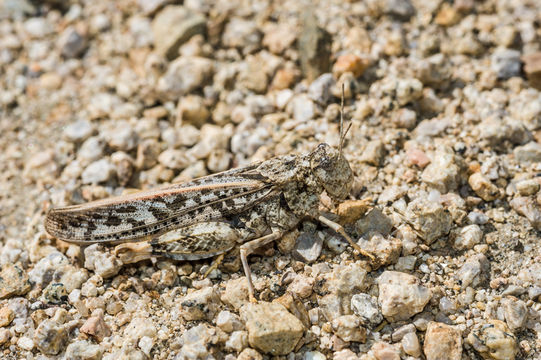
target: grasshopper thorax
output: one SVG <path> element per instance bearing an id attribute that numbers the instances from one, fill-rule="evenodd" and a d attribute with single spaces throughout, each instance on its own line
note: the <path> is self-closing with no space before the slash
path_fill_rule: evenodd
<path id="1" fill-rule="evenodd" d="M 344 200 L 350 192 L 353 181 L 353 173 L 348 162 L 340 151 L 323 142 L 310 154 L 310 169 L 318 184 L 322 186 L 333 200 Z"/>

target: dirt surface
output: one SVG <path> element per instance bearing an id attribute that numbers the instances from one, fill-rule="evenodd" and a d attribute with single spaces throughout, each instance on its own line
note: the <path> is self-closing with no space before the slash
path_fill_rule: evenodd
<path id="1" fill-rule="evenodd" d="M 529 359 L 541 358 L 541 26 L 541 6 L 535 1 L 299 1 L 206 1 L 128 0 L 100 2 L 0 0 L 0 348 L 3 358 L 140 359 Z M 344 117 L 351 126 L 343 149 L 355 176 L 350 196 L 339 206 L 323 193 L 320 210 L 344 226 L 361 248 L 376 255 L 374 261 L 359 255 L 344 239 L 315 220 L 307 220 L 282 239 L 249 257 L 259 304 L 248 304 L 245 278 L 235 250 L 205 279 L 211 260 L 184 262 L 155 258 L 128 265 L 111 247 L 94 245 L 84 248 L 47 236 L 42 225 L 48 208 L 81 203 L 196 178 L 282 155 L 307 153 L 323 142 L 338 147 L 341 87 L 345 88 Z"/>

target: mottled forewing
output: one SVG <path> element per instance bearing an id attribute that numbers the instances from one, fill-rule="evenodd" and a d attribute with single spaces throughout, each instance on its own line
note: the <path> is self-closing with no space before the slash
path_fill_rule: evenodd
<path id="1" fill-rule="evenodd" d="M 89 203 L 50 210 L 46 216 L 45 229 L 51 235 L 62 240 L 75 243 L 118 242 L 136 241 L 149 237 L 154 237 L 174 229 L 205 221 L 219 219 L 231 214 L 242 212 L 265 200 L 276 191 L 275 187 L 256 171 L 257 164 L 245 168 L 237 169 L 158 189 L 139 192 L 124 196 L 110 198 Z"/>

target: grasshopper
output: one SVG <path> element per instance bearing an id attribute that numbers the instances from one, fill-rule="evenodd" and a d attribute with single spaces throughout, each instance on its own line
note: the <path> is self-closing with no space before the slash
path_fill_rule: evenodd
<path id="1" fill-rule="evenodd" d="M 349 193 L 353 182 L 353 172 L 342 152 L 343 142 L 348 130 L 343 131 L 343 97 L 340 119 L 340 144 L 338 150 L 323 142 L 308 154 L 282 156 L 186 182 L 147 191 L 49 210 L 45 220 L 45 229 L 48 234 L 63 241 L 83 245 L 95 243 L 119 244 L 117 250 L 128 250 L 123 259 L 123 263 L 136 262 L 156 255 L 176 260 L 198 260 L 222 255 L 240 244 L 240 257 L 247 280 L 250 300 L 255 301 L 253 284 L 247 258 L 256 249 L 279 238 L 285 233 L 295 228 L 305 218 L 316 219 L 340 234 L 360 253 L 373 259 L 372 255 L 364 251 L 348 236 L 343 227 L 322 215 L 319 211 L 320 196 L 324 190 L 334 202 L 344 200 Z M 140 242 L 133 248 L 131 242 Z"/>

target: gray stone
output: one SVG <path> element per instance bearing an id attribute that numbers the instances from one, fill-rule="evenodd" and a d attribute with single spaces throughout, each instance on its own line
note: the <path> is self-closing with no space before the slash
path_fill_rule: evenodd
<path id="1" fill-rule="evenodd" d="M 428 244 L 430 244 L 440 238 L 448 234 L 451 228 L 452 220 L 450 213 L 444 209 L 442 205 L 436 202 L 432 202 L 424 197 L 418 197 L 408 204 L 406 212 L 406 216 L 413 227 L 417 230 L 420 237 Z"/>
<path id="2" fill-rule="evenodd" d="M 520 76 L 522 65 L 521 58 L 520 60 L 521 55 L 519 51 L 510 49 L 503 48 L 499 48 L 491 55 L 491 68 L 496 74 L 499 79 L 507 79 L 514 76 Z"/>
<path id="3" fill-rule="evenodd" d="M 460 184 L 461 176 L 459 167 L 456 163 L 455 155 L 451 153 L 439 151 L 434 154 L 432 162 L 426 167 L 421 176 L 422 180 L 441 193 L 444 194 L 450 191 L 456 190 Z"/>
<path id="4" fill-rule="evenodd" d="M 94 128 L 90 122 L 86 120 L 79 120 L 67 126 L 66 127 L 63 132 L 64 137 L 69 141 L 74 142 L 81 142 L 85 140 L 93 134 Z"/>
<path id="5" fill-rule="evenodd" d="M 368 142 L 363 150 L 359 160 L 367 163 L 374 166 L 380 166 L 382 163 L 386 152 L 384 144 L 381 140 L 373 140 Z"/>
<path id="6" fill-rule="evenodd" d="M 454 237 L 454 247 L 458 250 L 462 250 L 471 249 L 482 241 L 483 236 L 483 232 L 479 226 L 475 224 L 471 224 L 473 225 L 468 225 L 464 227 L 460 228 Z"/>
<path id="7" fill-rule="evenodd" d="M 78 340 L 68 345 L 65 355 L 66 359 L 81 360 L 97 360 L 101 359 L 104 350 L 98 345 L 85 340 Z"/>
<path id="8" fill-rule="evenodd" d="M 482 285 L 487 282 L 490 275 L 490 263 L 484 254 L 476 254 L 469 258 L 456 273 L 456 277 L 461 283 L 462 290 L 470 286 L 474 288 Z"/>
<path id="9" fill-rule="evenodd" d="M 331 89 L 334 85 L 335 81 L 331 73 L 326 73 L 321 75 L 311 83 L 308 89 L 308 93 L 309 97 L 317 103 L 322 105 L 326 105 L 332 96 Z"/>
<path id="10" fill-rule="evenodd" d="M 514 155 L 517 162 L 522 163 L 532 163 L 541 162 L 541 146 L 539 143 L 532 141 L 523 146 L 519 146 L 514 149 Z"/>
<path id="11" fill-rule="evenodd" d="M 175 5 L 171 5 L 166 7 L 158 13 L 152 22 L 152 30 L 154 37 L 155 50 L 161 55 L 165 56 L 171 60 L 179 57 L 179 50 L 180 46 L 189 40 L 193 36 L 197 34 L 204 34 L 206 27 L 206 20 L 203 15 L 192 11 L 183 6 Z"/>
<path id="12" fill-rule="evenodd" d="M 86 269 L 93 270 L 97 274 L 104 278 L 108 278 L 116 275 L 121 268 L 122 264 L 118 258 L 108 252 L 104 252 L 102 247 L 98 244 L 94 244 L 87 247 L 84 251 L 85 257 L 85 261 L 84 265 Z"/>
<path id="13" fill-rule="evenodd" d="M 39 260 L 32 270 L 28 271 L 29 279 L 35 284 L 44 288 L 52 282 L 63 284 L 64 287 L 67 293 L 79 288 L 88 278 L 88 274 L 86 270 L 73 266 L 65 255 L 57 251 L 53 251 L 45 257 Z"/>
<path id="14" fill-rule="evenodd" d="M 518 330 L 523 328 L 528 318 L 528 308 L 523 300 L 508 298 L 503 301 L 504 316 L 508 326 L 513 330 Z"/>
<path id="15" fill-rule="evenodd" d="M 58 37 L 58 46 L 62 55 L 67 58 L 73 58 L 81 56 L 84 52 L 87 46 L 87 35 L 79 31 L 75 28 L 70 26 L 64 30 L 62 34 Z"/>
<path id="16" fill-rule="evenodd" d="M 195 158 L 186 153 L 186 151 L 174 149 L 167 149 L 161 153 L 158 157 L 158 162 L 168 168 L 175 170 L 183 170 L 195 161 Z"/>
<path id="17" fill-rule="evenodd" d="M 157 86 L 158 91 L 162 93 L 168 100 L 176 100 L 180 97 L 201 88 L 212 75 L 214 71 L 212 61 L 208 59 L 200 57 L 179 57 L 170 64 L 166 72 L 159 80 Z"/>
<path id="18" fill-rule="evenodd" d="M 62 351 L 63 351 L 69 340 L 68 331 L 65 325 L 63 325 L 59 319 L 46 319 L 40 323 L 34 334 L 34 342 L 39 350 L 44 354 L 49 355 L 55 355 Z"/>
<path id="19" fill-rule="evenodd" d="M 351 302 L 351 307 L 354 313 L 359 316 L 363 325 L 368 327 L 373 328 L 383 321 L 383 317 L 377 303 L 377 299 L 374 297 L 364 293 L 352 295 Z"/>
<path id="20" fill-rule="evenodd" d="M 216 325 L 224 331 L 230 333 L 234 331 L 243 330 L 244 326 L 240 320 L 239 316 L 226 310 L 224 310 L 217 314 L 216 321 Z"/>
<path id="21" fill-rule="evenodd" d="M 113 178 L 116 174 L 116 170 L 114 165 L 107 159 L 102 159 L 94 162 L 88 165 L 84 170 L 81 176 L 81 179 L 84 184 L 96 184 L 106 182 Z"/>
<path id="22" fill-rule="evenodd" d="M 83 164 L 88 164 L 95 161 L 99 159 L 103 156 L 105 150 L 106 142 L 101 138 L 97 136 L 93 136 L 85 140 L 82 144 L 77 154 L 77 158 Z"/>
<path id="23" fill-rule="evenodd" d="M 332 37 L 326 30 L 318 26 L 318 22 L 314 14 L 313 9 L 307 8 L 301 15 L 301 31 L 297 42 L 302 71 L 306 79 L 310 82 L 316 79 L 320 74 L 328 72 L 330 68 Z"/>
<path id="24" fill-rule="evenodd" d="M 355 223 L 355 227 L 357 231 L 360 236 L 365 236 L 369 237 L 376 233 L 381 235 L 386 236 L 391 232 L 393 225 L 391 219 L 383 213 L 380 209 L 376 207 L 369 211 L 367 215 L 360 219 Z"/>
<path id="25" fill-rule="evenodd" d="M 317 234 L 307 232 L 303 232 L 296 238 L 295 246 L 292 252 L 292 256 L 297 259 L 306 263 L 311 263 L 317 260 L 321 253 L 323 245 L 323 238 Z"/>

